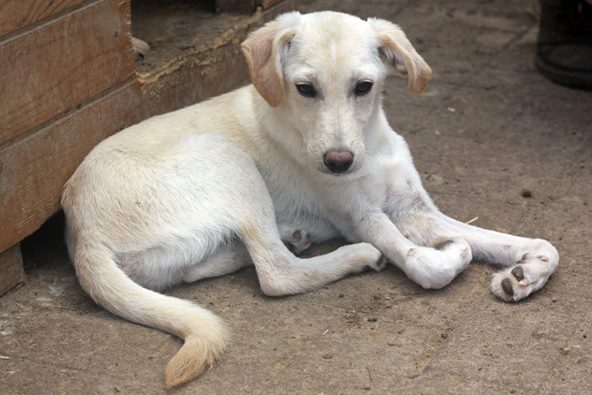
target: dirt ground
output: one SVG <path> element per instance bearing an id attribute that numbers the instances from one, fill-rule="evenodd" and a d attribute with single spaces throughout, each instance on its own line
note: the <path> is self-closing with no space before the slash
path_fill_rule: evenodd
<path id="1" fill-rule="evenodd" d="M 252 267 L 224 277 L 175 288 L 170 294 L 197 302 L 213 310 L 227 322 L 232 332 L 232 343 L 217 366 L 198 379 L 171 393 L 188 394 L 349 394 L 353 393 L 448 394 L 466 393 L 563 394 L 592 394 L 592 298 L 589 231 L 592 220 L 592 93 L 569 89 L 549 82 L 537 73 L 533 65 L 539 4 L 533 0 L 513 0 L 301 1 L 302 10 L 335 9 L 366 16 L 379 16 L 399 23 L 434 70 L 435 78 L 428 91 L 419 97 L 407 92 L 405 80 L 393 78 L 387 82 L 384 106 L 393 127 L 406 137 L 428 191 L 443 211 L 465 222 L 477 216 L 477 225 L 501 231 L 549 239 L 561 252 L 560 268 L 544 289 L 521 303 L 509 304 L 497 300 L 487 288 L 495 268 L 475 263 L 443 291 L 426 291 L 415 285 L 395 268 L 353 276 L 308 294 L 278 298 L 263 297 Z M 28 283 L 0 299 L 0 394 L 109 394 L 164 393 L 163 368 L 182 343 L 172 336 L 118 319 L 95 305 L 79 288 L 62 242 L 59 218 L 26 243 L 24 250 L 28 273 Z"/>

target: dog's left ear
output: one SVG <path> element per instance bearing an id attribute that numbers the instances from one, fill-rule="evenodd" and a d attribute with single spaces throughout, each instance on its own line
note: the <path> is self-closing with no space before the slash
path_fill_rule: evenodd
<path id="1" fill-rule="evenodd" d="M 432 76 L 432 70 L 422 57 L 418 54 L 401 29 L 396 25 L 386 20 L 375 18 L 369 18 L 368 22 L 371 27 L 376 33 L 379 40 L 379 51 L 381 56 L 401 75 L 407 75 L 409 89 L 416 93 L 423 92 Z"/>
<path id="2" fill-rule="evenodd" d="M 257 90 L 270 106 L 277 107 L 281 102 L 284 92 L 284 86 L 282 56 L 295 33 L 295 27 L 300 19 L 301 15 L 299 12 L 291 12 L 282 15 L 250 34 L 246 40 L 241 44 L 241 48 L 246 60 L 252 82 Z"/>

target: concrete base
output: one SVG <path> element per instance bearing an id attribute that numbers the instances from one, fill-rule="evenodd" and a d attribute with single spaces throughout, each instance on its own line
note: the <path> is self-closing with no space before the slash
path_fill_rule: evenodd
<path id="1" fill-rule="evenodd" d="M 424 291 L 392 267 L 381 273 L 356 275 L 309 294 L 280 298 L 263 297 L 253 269 L 171 290 L 170 294 L 198 302 L 220 315 L 232 328 L 232 344 L 216 367 L 174 394 L 320 393 L 386 393 L 419 394 L 499 393 L 534 394 L 592 393 L 592 327 L 589 232 L 592 221 L 592 142 L 591 94 L 552 84 L 537 73 L 533 65 L 538 9 L 536 1 L 392 1 L 301 1 L 303 10 L 330 8 L 383 17 L 400 23 L 436 73 L 428 93 L 417 97 L 407 92 L 405 80 L 392 78 L 386 85 L 385 108 L 393 127 L 407 138 L 426 187 L 442 210 L 463 221 L 478 217 L 477 225 L 518 234 L 547 238 L 557 246 L 561 255 L 560 269 L 543 290 L 519 304 L 506 304 L 494 298 L 487 288 L 493 268 L 475 263 L 443 291 Z M 61 229 L 52 231 L 25 246 L 24 257 L 28 268 L 28 284 L 0 299 L 0 392 L 12 394 L 64 393 L 137 394 L 163 393 L 163 368 L 182 343 L 170 335 L 123 321 L 98 308 L 80 289 L 62 243 Z"/>

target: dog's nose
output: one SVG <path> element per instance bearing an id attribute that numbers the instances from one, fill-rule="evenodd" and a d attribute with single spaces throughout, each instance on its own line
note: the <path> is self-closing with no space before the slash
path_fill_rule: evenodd
<path id="1" fill-rule="evenodd" d="M 348 170 L 351 166 L 353 162 L 353 154 L 351 151 L 340 149 L 333 149 L 328 151 L 324 155 L 323 160 L 325 165 L 331 172 L 336 173 L 342 173 Z"/>

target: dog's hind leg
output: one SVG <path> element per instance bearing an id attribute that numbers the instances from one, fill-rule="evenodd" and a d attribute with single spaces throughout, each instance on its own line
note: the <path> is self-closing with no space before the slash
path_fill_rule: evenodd
<path id="1" fill-rule="evenodd" d="M 341 236 L 340 232 L 331 224 L 325 220 L 312 215 L 304 214 L 291 219 L 286 223 L 279 221 L 278 225 L 280 236 L 283 241 L 294 254 L 299 255 L 308 249 L 312 244 L 324 242 Z"/>
<path id="2" fill-rule="evenodd" d="M 310 241 L 309 233 L 303 230 L 293 230 L 289 228 L 280 226 L 280 234 L 283 241 L 294 254 L 298 255 L 309 248 L 312 244 L 311 239 Z"/>
<path id="3" fill-rule="evenodd" d="M 213 254 L 205 259 L 204 261 L 188 267 L 183 277 L 183 282 L 194 282 L 202 279 L 220 276 L 234 272 L 244 267 L 253 264 L 244 245 L 240 241 L 223 245 Z"/>

